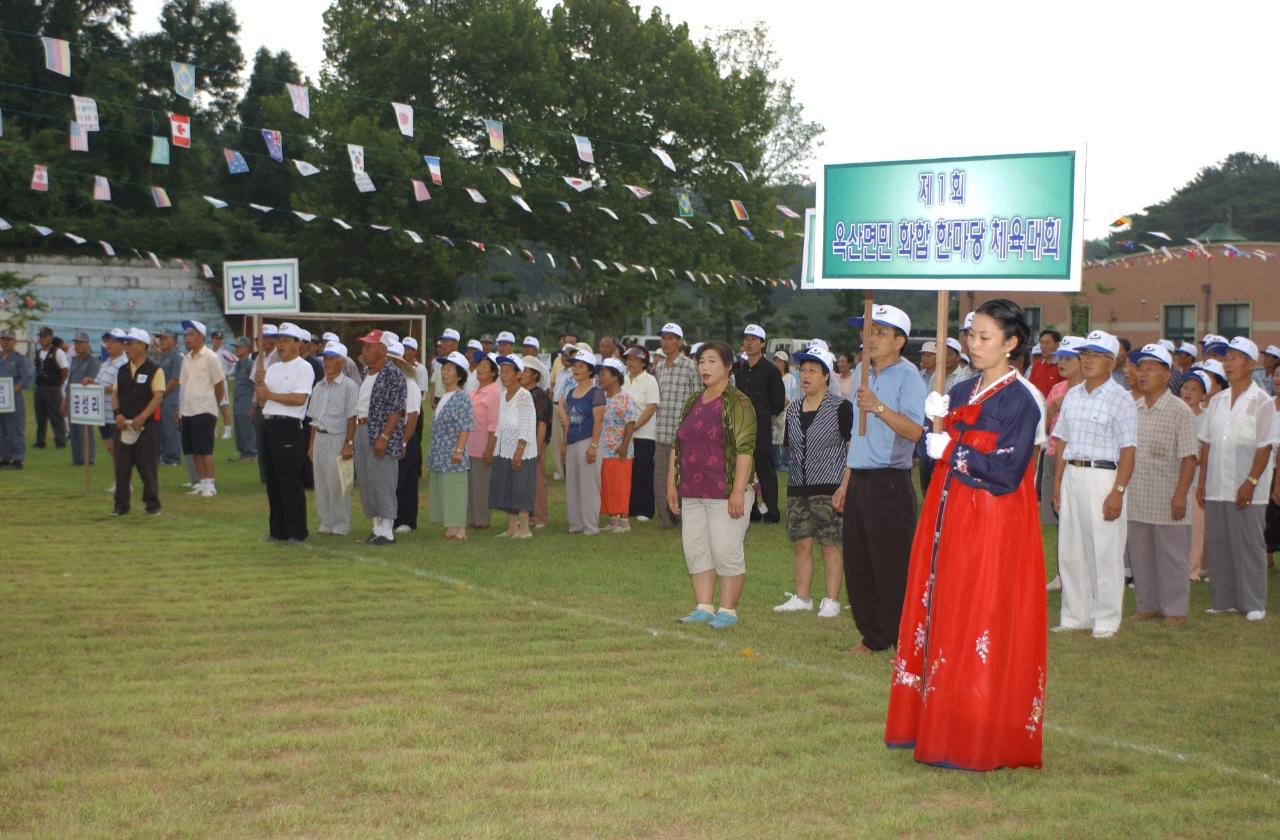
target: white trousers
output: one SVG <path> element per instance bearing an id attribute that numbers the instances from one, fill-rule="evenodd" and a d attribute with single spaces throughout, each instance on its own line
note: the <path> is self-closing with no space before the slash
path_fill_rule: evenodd
<path id="1" fill-rule="evenodd" d="M 1062 586 L 1060 625 L 1076 629 L 1091 629 L 1094 633 L 1115 632 L 1120 626 L 1124 593 L 1124 553 L 1127 535 L 1127 519 L 1123 508 L 1118 519 L 1106 523 L 1102 514 L 1103 503 L 1115 485 L 1116 471 L 1067 465 L 1062 481 L 1059 528 L 1058 563 Z"/>

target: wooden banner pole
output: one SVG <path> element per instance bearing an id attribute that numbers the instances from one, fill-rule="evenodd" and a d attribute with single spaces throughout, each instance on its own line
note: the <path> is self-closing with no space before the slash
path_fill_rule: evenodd
<path id="1" fill-rule="evenodd" d="M 936 340 L 935 367 L 935 388 L 938 393 L 945 394 L 947 346 L 946 342 L 949 330 L 949 291 L 939 291 L 937 301 Z M 943 428 L 943 422 L 941 418 L 933 419 L 933 433 L 940 433 Z"/>
<path id="2" fill-rule="evenodd" d="M 870 364 L 867 335 L 872 323 L 874 291 L 866 290 L 864 298 L 864 305 L 863 324 L 861 332 L 862 343 L 861 362 L 860 388 L 868 388 Z M 867 431 L 867 416 L 865 412 L 859 410 L 858 436 L 865 436 Z M 856 405 L 856 395 L 853 400 Z"/>
<path id="3" fill-rule="evenodd" d="M 84 488 L 87 493 L 91 488 L 90 465 L 90 428 L 88 424 L 80 425 L 82 437 L 82 455 L 84 482 Z"/>

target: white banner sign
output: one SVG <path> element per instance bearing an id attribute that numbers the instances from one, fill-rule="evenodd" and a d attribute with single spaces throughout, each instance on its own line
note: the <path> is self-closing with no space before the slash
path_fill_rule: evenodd
<path id="1" fill-rule="evenodd" d="M 12 413 L 16 410 L 15 405 L 14 381 L 12 377 L 0 377 L 0 413 Z"/>
<path id="2" fill-rule="evenodd" d="M 236 314 L 297 314 L 300 310 L 299 277 L 299 267 L 297 258 L 227 262 L 223 263 L 224 287 L 224 312 L 229 315 Z"/>
<path id="3" fill-rule="evenodd" d="M 103 385 L 80 385 L 72 384 L 69 389 L 70 423 L 76 425 L 102 426 L 106 424 L 109 404 Z"/>

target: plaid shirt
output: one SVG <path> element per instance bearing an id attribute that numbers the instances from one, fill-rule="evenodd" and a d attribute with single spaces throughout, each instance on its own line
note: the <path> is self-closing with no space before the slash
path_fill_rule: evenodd
<path id="1" fill-rule="evenodd" d="M 1090 392 L 1083 382 L 1070 389 L 1065 396 L 1053 436 L 1067 444 L 1062 456 L 1068 460 L 1106 461 L 1118 462 L 1121 449 L 1136 446 L 1136 408 L 1132 395 L 1110 379 Z"/>
<path id="2" fill-rule="evenodd" d="M 689 397 L 701 387 L 695 363 L 687 356 L 682 354 L 669 364 L 665 361 L 656 365 L 655 373 L 659 388 L 659 402 L 654 420 L 656 440 L 658 444 L 670 445 L 674 442 L 684 406 Z"/>
<path id="3" fill-rule="evenodd" d="M 1180 522 L 1172 518 L 1170 503 L 1176 487 L 1184 458 L 1198 455 L 1199 443 L 1196 437 L 1196 421 L 1191 409 L 1179 398 L 1165 391 L 1150 409 L 1144 396 L 1136 402 L 1137 424 L 1137 446 L 1134 470 L 1128 486 L 1126 507 L 1128 521 L 1157 525 L 1191 525 L 1190 509 Z"/>

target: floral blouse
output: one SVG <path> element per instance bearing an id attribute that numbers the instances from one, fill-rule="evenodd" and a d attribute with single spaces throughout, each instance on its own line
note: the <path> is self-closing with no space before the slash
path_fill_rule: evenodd
<path id="1" fill-rule="evenodd" d="M 626 392 L 620 391 L 607 401 L 603 418 L 600 442 L 600 448 L 605 458 L 616 458 L 618 449 L 621 445 L 624 437 L 626 424 L 634 421 L 639 417 L 634 403 Z M 627 458 L 634 457 L 634 446 L 628 443 Z"/>
<path id="2" fill-rule="evenodd" d="M 460 463 L 453 463 L 451 458 L 461 432 L 472 432 L 474 437 L 475 424 L 470 396 L 460 389 L 444 396 L 446 401 L 437 411 L 432 421 L 430 446 L 428 456 L 428 471 L 442 473 L 465 472 L 469 470 L 469 456 L 464 448 Z"/>

